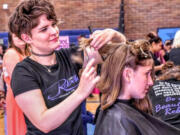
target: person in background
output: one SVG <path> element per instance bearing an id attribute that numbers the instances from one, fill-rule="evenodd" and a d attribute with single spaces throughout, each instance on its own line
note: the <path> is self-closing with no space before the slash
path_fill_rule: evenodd
<path id="1" fill-rule="evenodd" d="M 169 54 L 169 61 L 173 61 L 175 65 L 180 65 L 180 31 L 177 31 L 174 38 L 172 48 Z"/>
<path id="2" fill-rule="evenodd" d="M 3 39 L 0 39 L 0 68 L 2 73 L 2 61 L 4 52 L 3 45 L 4 47 L 3 43 Z"/>
<path id="3" fill-rule="evenodd" d="M 19 39 L 16 35 L 10 32 L 9 31 L 8 37 L 9 43 L 9 47 L 5 53 L 3 59 L 3 74 L 4 80 L 6 84 L 7 88 L 6 101 L 6 105 L 7 123 L 7 129 L 8 135 L 25 135 L 26 131 L 27 131 L 23 113 L 22 111 L 17 104 L 14 97 L 10 84 L 12 73 L 16 64 L 23 60 L 24 58 L 30 55 L 30 51 L 27 44 L 23 41 Z M 10 26 L 12 26 L 12 22 L 13 23 L 12 18 L 10 18 L 9 23 L 9 30 L 11 31 L 14 29 Z"/>
<path id="4" fill-rule="evenodd" d="M 165 61 L 168 61 L 169 59 L 169 54 L 172 48 L 173 40 L 166 40 L 164 46 L 165 53 L 164 56 Z"/>
<path id="5" fill-rule="evenodd" d="M 160 63 L 160 60 L 158 60 L 158 56 L 157 55 L 160 51 L 162 48 L 162 41 L 160 37 L 156 36 L 151 33 L 150 32 L 147 36 L 147 38 L 151 45 L 150 44 L 150 49 L 152 57 L 154 61 L 155 66 L 154 69 L 157 76 L 159 74 L 161 69 L 162 69 L 163 64 Z"/>
<path id="6" fill-rule="evenodd" d="M 3 82 L 2 73 L 2 64 L 4 52 L 3 46 L 4 46 L 3 42 L 4 44 L 3 39 L 0 39 L 0 98 L 1 96 L 0 101 L 0 107 L 3 107 L 5 102 L 4 101 L 5 95 L 5 91 Z"/>
<path id="7" fill-rule="evenodd" d="M 2 76 L 2 62 L 4 50 L 3 48 L 4 44 L 3 39 L 0 39 L 0 126 L 1 124 L 0 133 L 1 135 L 5 135 L 5 128 L 6 126 L 4 122 L 5 120 L 5 93 L 4 82 Z"/>
<path id="8" fill-rule="evenodd" d="M 180 113 L 179 108 L 180 92 L 180 66 L 175 66 L 172 61 L 168 61 L 163 67 L 162 69 L 162 73 L 156 80 L 152 88 L 149 93 L 149 95 L 152 105 L 152 111 L 154 116 L 161 119 L 166 122 L 180 129 Z"/>
<path id="9" fill-rule="evenodd" d="M 101 58 L 98 54 L 97 50 L 110 41 L 120 41 L 124 39 L 124 36 L 120 33 L 111 29 L 106 29 L 102 31 L 95 32 L 92 37 L 91 47 L 87 49 L 83 56 L 84 60 L 83 71 L 79 79 L 78 72 L 83 66 L 72 62 L 71 56 L 75 53 L 77 53 L 78 47 L 69 48 L 65 49 L 63 48 L 58 51 L 54 51 L 59 47 L 59 30 L 57 26 L 57 17 L 55 13 L 53 5 L 48 0 L 28 0 L 26 1 L 22 1 L 16 8 L 12 16 L 14 19 L 14 33 L 31 47 L 31 55 L 16 65 L 12 75 L 11 85 L 17 103 L 25 114 L 25 119 L 27 127 L 27 134 L 30 135 L 38 134 L 45 135 L 56 135 L 60 134 L 71 135 L 83 135 L 81 111 L 81 103 L 87 98 L 94 88 L 99 80 L 99 77 L 96 73 L 94 66 L 100 62 Z"/>
<path id="10" fill-rule="evenodd" d="M 172 44 L 172 40 L 166 40 L 164 45 L 163 45 L 161 50 L 159 52 L 159 56 L 161 64 L 165 64 L 169 59 L 169 53 L 171 50 Z"/>
<path id="11" fill-rule="evenodd" d="M 2 76 L 2 75 L 3 65 L 2 67 L 4 53 L 6 49 L 4 45 L 4 43 L 3 39 L 0 39 L 0 76 Z"/>
<path id="12" fill-rule="evenodd" d="M 121 44 L 108 54 L 107 52 L 107 58 L 103 61 L 101 71 L 101 75 L 100 80 L 97 85 L 102 93 L 101 106 L 101 110 L 98 117 L 95 130 L 95 135 L 162 135 L 180 135 L 180 130 L 169 125 L 164 122 L 157 119 L 139 109 L 136 103 L 141 99 L 144 99 L 153 83 L 152 75 L 154 62 L 151 54 L 149 48 L 150 45 L 148 41 L 144 40 L 137 40 L 132 43 Z"/>

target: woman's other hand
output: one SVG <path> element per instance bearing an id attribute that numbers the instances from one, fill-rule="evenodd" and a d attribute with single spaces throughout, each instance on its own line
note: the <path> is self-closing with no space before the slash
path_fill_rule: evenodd
<path id="1" fill-rule="evenodd" d="M 111 29 L 107 29 L 103 30 L 98 30 L 94 32 L 93 33 L 93 34 L 89 37 L 93 39 L 90 45 L 97 50 L 103 46 L 104 45 L 111 41 L 114 42 L 126 42 L 126 37 L 121 33 L 115 30 Z"/>

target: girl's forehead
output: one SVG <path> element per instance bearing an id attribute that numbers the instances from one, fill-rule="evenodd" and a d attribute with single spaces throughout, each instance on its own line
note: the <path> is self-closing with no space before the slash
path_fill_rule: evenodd
<path id="1" fill-rule="evenodd" d="M 137 68 L 139 68 L 141 70 L 152 70 L 154 65 L 154 63 L 153 59 L 147 59 L 149 60 L 144 60 L 142 65 L 138 65 Z"/>
<path id="2" fill-rule="evenodd" d="M 153 70 L 153 66 L 151 65 L 147 65 L 145 66 L 138 66 L 137 71 L 141 72 L 145 72 L 152 71 Z"/>

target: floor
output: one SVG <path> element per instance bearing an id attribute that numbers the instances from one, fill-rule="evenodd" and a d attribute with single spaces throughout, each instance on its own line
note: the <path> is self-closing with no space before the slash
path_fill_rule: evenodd
<path id="1" fill-rule="evenodd" d="M 92 97 L 88 97 L 87 99 L 86 106 L 87 110 L 94 114 L 95 114 L 97 106 L 98 107 L 100 103 L 99 100 L 100 102 L 99 95 L 100 94 L 93 94 L 93 96 Z"/>

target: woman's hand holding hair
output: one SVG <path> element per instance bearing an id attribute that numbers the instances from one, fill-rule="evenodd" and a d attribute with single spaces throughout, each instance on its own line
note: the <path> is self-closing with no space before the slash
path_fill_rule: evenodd
<path id="1" fill-rule="evenodd" d="M 103 30 L 98 30 L 94 32 L 93 33 L 93 34 L 89 37 L 93 39 L 90 45 L 97 50 L 103 46 L 104 45 L 111 41 L 114 42 L 126 42 L 126 37 L 121 33 L 115 30 L 111 29 L 107 29 Z"/>

